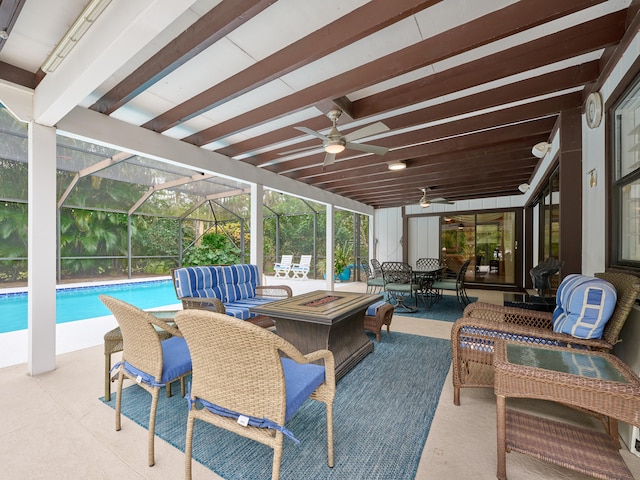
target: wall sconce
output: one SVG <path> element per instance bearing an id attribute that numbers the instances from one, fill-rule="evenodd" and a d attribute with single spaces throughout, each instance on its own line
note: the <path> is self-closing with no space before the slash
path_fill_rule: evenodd
<path id="1" fill-rule="evenodd" d="M 535 145 L 534 145 L 532 149 L 532 153 L 535 157 L 539 158 L 543 158 L 550 148 L 551 146 L 552 145 L 547 142 L 541 142 Z"/>
<path id="2" fill-rule="evenodd" d="M 591 188 L 595 187 L 597 184 L 597 172 L 595 168 L 591 169 L 586 174 L 590 176 L 589 180 L 589 184 Z"/>

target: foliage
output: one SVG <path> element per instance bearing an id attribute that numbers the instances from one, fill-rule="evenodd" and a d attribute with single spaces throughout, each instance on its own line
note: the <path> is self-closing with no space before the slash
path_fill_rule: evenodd
<path id="1" fill-rule="evenodd" d="M 348 242 L 341 243 L 343 244 L 336 245 L 334 253 L 334 273 L 338 275 L 343 272 L 343 271 L 348 265 L 353 263 L 353 259 L 352 254 L 353 250 L 351 246 Z"/>
<path id="2" fill-rule="evenodd" d="M 183 266 L 206 265 L 226 265 L 239 263 L 240 257 L 240 249 L 234 246 L 224 234 L 212 232 L 202 236 L 200 245 L 192 247 L 183 256 Z"/>

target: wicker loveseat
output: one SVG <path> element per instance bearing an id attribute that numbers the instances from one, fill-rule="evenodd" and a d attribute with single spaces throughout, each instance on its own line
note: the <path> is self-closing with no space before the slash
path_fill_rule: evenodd
<path id="1" fill-rule="evenodd" d="M 249 311 L 251 307 L 292 296 L 292 292 L 289 286 L 261 286 L 259 272 L 256 265 L 246 264 L 238 264 L 222 266 L 200 266 L 186 267 L 173 269 L 171 273 L 177 297 L 181 300 L 185 309 L 192 308 L 209 309 L 221 312 L 221 308 L 215 306 L 217 302 L 222 302 L 226 314 L 242 320 L 247 320 L 256 316 Z"/>
<path id="2" fill-rule="evenodd" d="M 568 334 L 553 332 L 552 313 L 536 311 L 514 307 L 508 307 L 481 302 L 474 302 L 467 306 L 462 317 L 454 322 L 451 333 L 454 398 L 454 405 L 460 405 L 460 388 L 493 388 L 493 365 L 494 343 L 497 338 L 520 342 L 551 345 L 569 346 L 607 352 L 619 341 L 619 334 L 640 291 L 640 280 L 632 275 L 620 273 L 596 273 L 595 277 L 605 280 L 613 285 L 617 293 L 617 300 L 615 308 L 605 327 L 601 338 L 583 339 Z"/>

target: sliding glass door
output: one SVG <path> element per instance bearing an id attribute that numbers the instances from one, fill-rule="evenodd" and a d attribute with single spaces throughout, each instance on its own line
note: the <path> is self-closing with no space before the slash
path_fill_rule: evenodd
<path id="1" fill-rule="evenodd" d="M 516 248 L 517 243 L 516 232 L 516 212 L 510 211 L 500 211 L 491 213 L 454 215 L 441 217 L 441 250 L 442 258 L 450 271 L 456 272 L 466 259 L 470 257 L 471 261 L 467 274 L 466 281 L 471 282 L 489 284 L 515 284 Z"/>

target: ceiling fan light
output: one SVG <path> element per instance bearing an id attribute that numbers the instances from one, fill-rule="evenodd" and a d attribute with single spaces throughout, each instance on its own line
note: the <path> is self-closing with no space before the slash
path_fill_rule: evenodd
<path id="1" fill-rule="evenodd" d="M 406 168 L 406 164 L 404 162 L 400 161 L 392 163 L 391 162 L 388 166 L 388 169 L 394 171 L 401 170 Z"/>
<path id="2" fill-rule="evenodd" d="M 325 152 L 328 153 L 335 154 L 340 153 L 345 150 L 345 145 L 344 145 L 340 143 L 331 143 L 333 144 L 329 144 L 324 147 Z"/>

